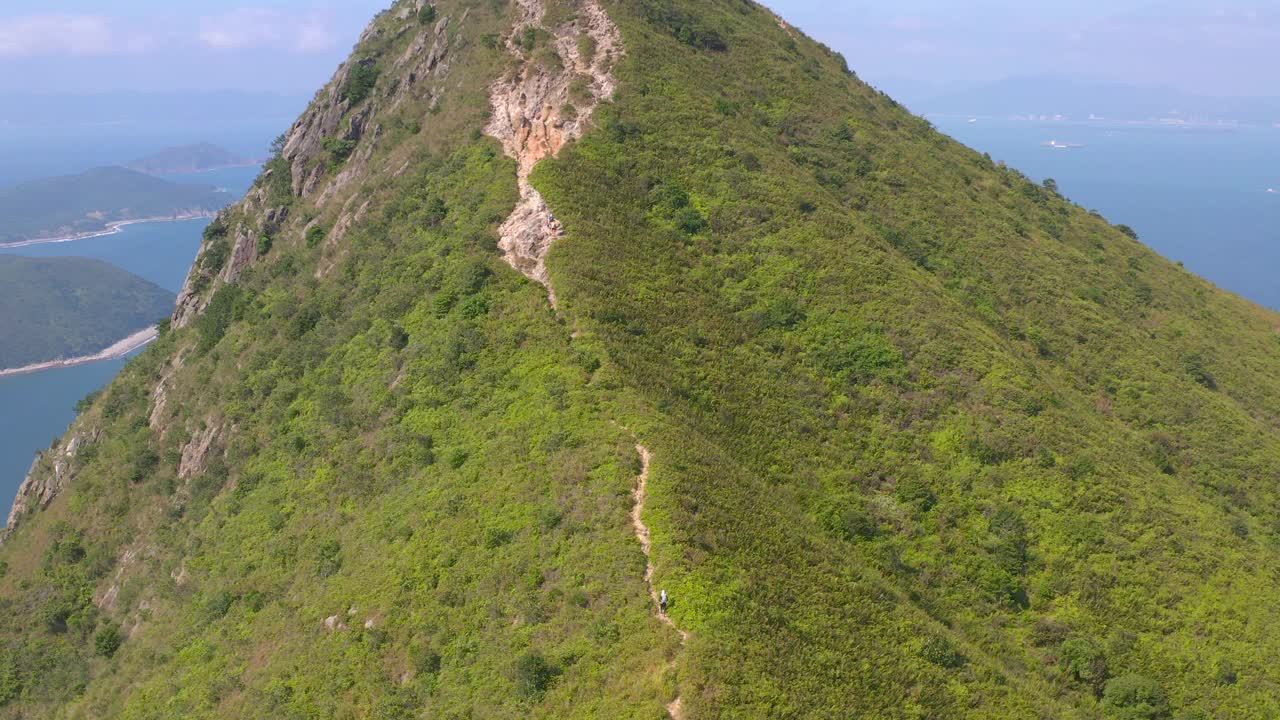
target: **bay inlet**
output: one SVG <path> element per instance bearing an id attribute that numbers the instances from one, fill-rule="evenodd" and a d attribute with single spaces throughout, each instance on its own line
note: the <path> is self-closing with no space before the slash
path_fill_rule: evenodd
<path id="1" fill-rule="evenodd" d="M 75 417 L 76 402 L 106 386 L 150 340 L 137 335 L 100 354 L 103 358 L 68 366 L 62 363 L 46 369 L 25 369 L 20 373 L 0 374 L 0 511 L 6 516 L 18 488 L 38 454 L 64 433 Z M 210 221 L 209 217 L 172 221 L 126 224 L 115 232 L 85 238 L 0 249 L 4 253 L 34 257 L 89 257 L 111 263 L 176 293 L 180 291 L 199 249 L 203 231 Z M 210 184 L 228 188 L 238 197 L 246 191 L 260 170 L 256 167 L 227 169 L 183 176 L 181 181 Z"/>

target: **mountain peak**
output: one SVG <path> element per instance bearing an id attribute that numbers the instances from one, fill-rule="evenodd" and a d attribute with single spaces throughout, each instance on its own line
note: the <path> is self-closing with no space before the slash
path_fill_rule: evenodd
<path id="1" fill-rule="evenodd" d="M 1267 715 L 1273 704 L 1275 633 L 1240 631 L 1274 624 L 1280 462 L 1280 317 L 1211 286 L 1043 186 L 956 143 L 858 79 L 838 56 L 755 4 L 732 0 L 440 2 L 401 2 L 376 18 L 348 60 L 281 140 L 251 193 L 210 225 L 170 330 L 119 377 L 32 470 L 29 504 L 0 548 L 0 594 L 17 609 L 0 628 L 0 716 L 185 717 L 1138 717 Z"/>

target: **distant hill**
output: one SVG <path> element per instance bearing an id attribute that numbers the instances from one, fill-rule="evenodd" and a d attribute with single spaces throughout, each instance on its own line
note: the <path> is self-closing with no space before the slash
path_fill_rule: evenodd
<path id="1" fill-rule="evenodd" d="M 142 219 L 191 217 L 209 215 L 229 204 L 233 197 L 210 186 L 174 183 L 126 168 L 108 167 L 95 169 L 78 175 L 49 178 L 0 189 L 0 245 L 27 241 L 60 238 L 109 230 L 114 224 Z"/>
<path id="2" fill-rule="evenodd" d="M 208 143 L 167 148 L 157 153 L 134 161 L 128 164 L 129 169 L 154 175 L 159 174 L 170 174 L 193 173 L 225 168 L 250 166 L 256 162 L 252 159 L 241 157 L 222 147 Z"/>
<path id="3" fill-rule="evenodd" d="M 30 364 L 94 354 L 133 333 L 146 328 L 172 310 L 175 295 L 154 284 L 103 261 L 83 258 L 30 258 L 0 254 L 0 369 L 19 367 Z"/>
<path id="4" fill-rule="evenodd" d="M 1145 87 L 1053 76 L 1025 76 L 1008 78 L 988 84 L 952 92 L 913 104 L 913 109 L 928 113 L 946 113 L 1000 116 L 1035 115 L 1062 115 L 1076 119 L 1086 119 L 1093 115 L 1115 120 L 1179 119 L 1202 122 L 1237 122 L 1249 124 L 1271 124 L 1280 121 L 1280 98 L 1222 98 L 1193 95 L 1168 87 Z"/>
<path id="5" fill-rule="evenodd" d="M 0 126 L 43 127 L 54 125 L 120 125 L 140 127 L 154 127 L 157 120 L 207 127 L 265 120 L 279 120 L 286 123 L 307 105 L 308 95 L 230 91 L 183 91 L 161 92 L 111 91 L 97 93 L 57 93 L 13 91 L 0 91 Z"/>

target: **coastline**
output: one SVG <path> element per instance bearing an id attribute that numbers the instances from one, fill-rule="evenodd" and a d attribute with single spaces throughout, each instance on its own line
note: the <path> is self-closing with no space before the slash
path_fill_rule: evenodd
<path id="1" fill-rule="evenodd" d="M 153 326 L 128 336 L 96 354 L 61 360 L 38 363 L 16 368 L 0 369 L 0 379 L 39 372 L 47 370 L 72 367 L 121 358 L 151 343 L 159 337 L 159 327 Z"/>
<path id="2" fill-rule="evenodd" d="M 157 177 L 176 176 L 187 176 L 226 170 L 262 167 L 269 158 L 259 160 L 253 159 L 234 164 L 221 165 L 197 169 L 146 170 L 130 166 L 126 167 L 132 170 Z"/>
<path id="3" fill-rule="evenodd" d="M 216 217 L 217 213 L 213 211 L 203 211 L 196 213 L 191 213 L 169 216 L 164 216 L 108 222 L 105 229 L 78 233 L 68 236 L 53 238 L 23 240 L 4 243 L 0 243 L 0 251 L 45 244 L 51 244 L 71 242 L 119 234 L 128 226 L 140 224 L 168 222 L 177 222 Z"/>

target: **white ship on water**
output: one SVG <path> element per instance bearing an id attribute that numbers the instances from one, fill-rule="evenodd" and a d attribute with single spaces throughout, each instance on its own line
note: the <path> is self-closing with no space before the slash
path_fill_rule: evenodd
<path id="1" fill-rule="evenodd" d="M 1081 144 L 1062 142 L 1055 140 L 1051 140 L 1043 144 L 1044 146 L 1056 149 L 1075 149 L 1084 148 L 1086 145 Z"/>

